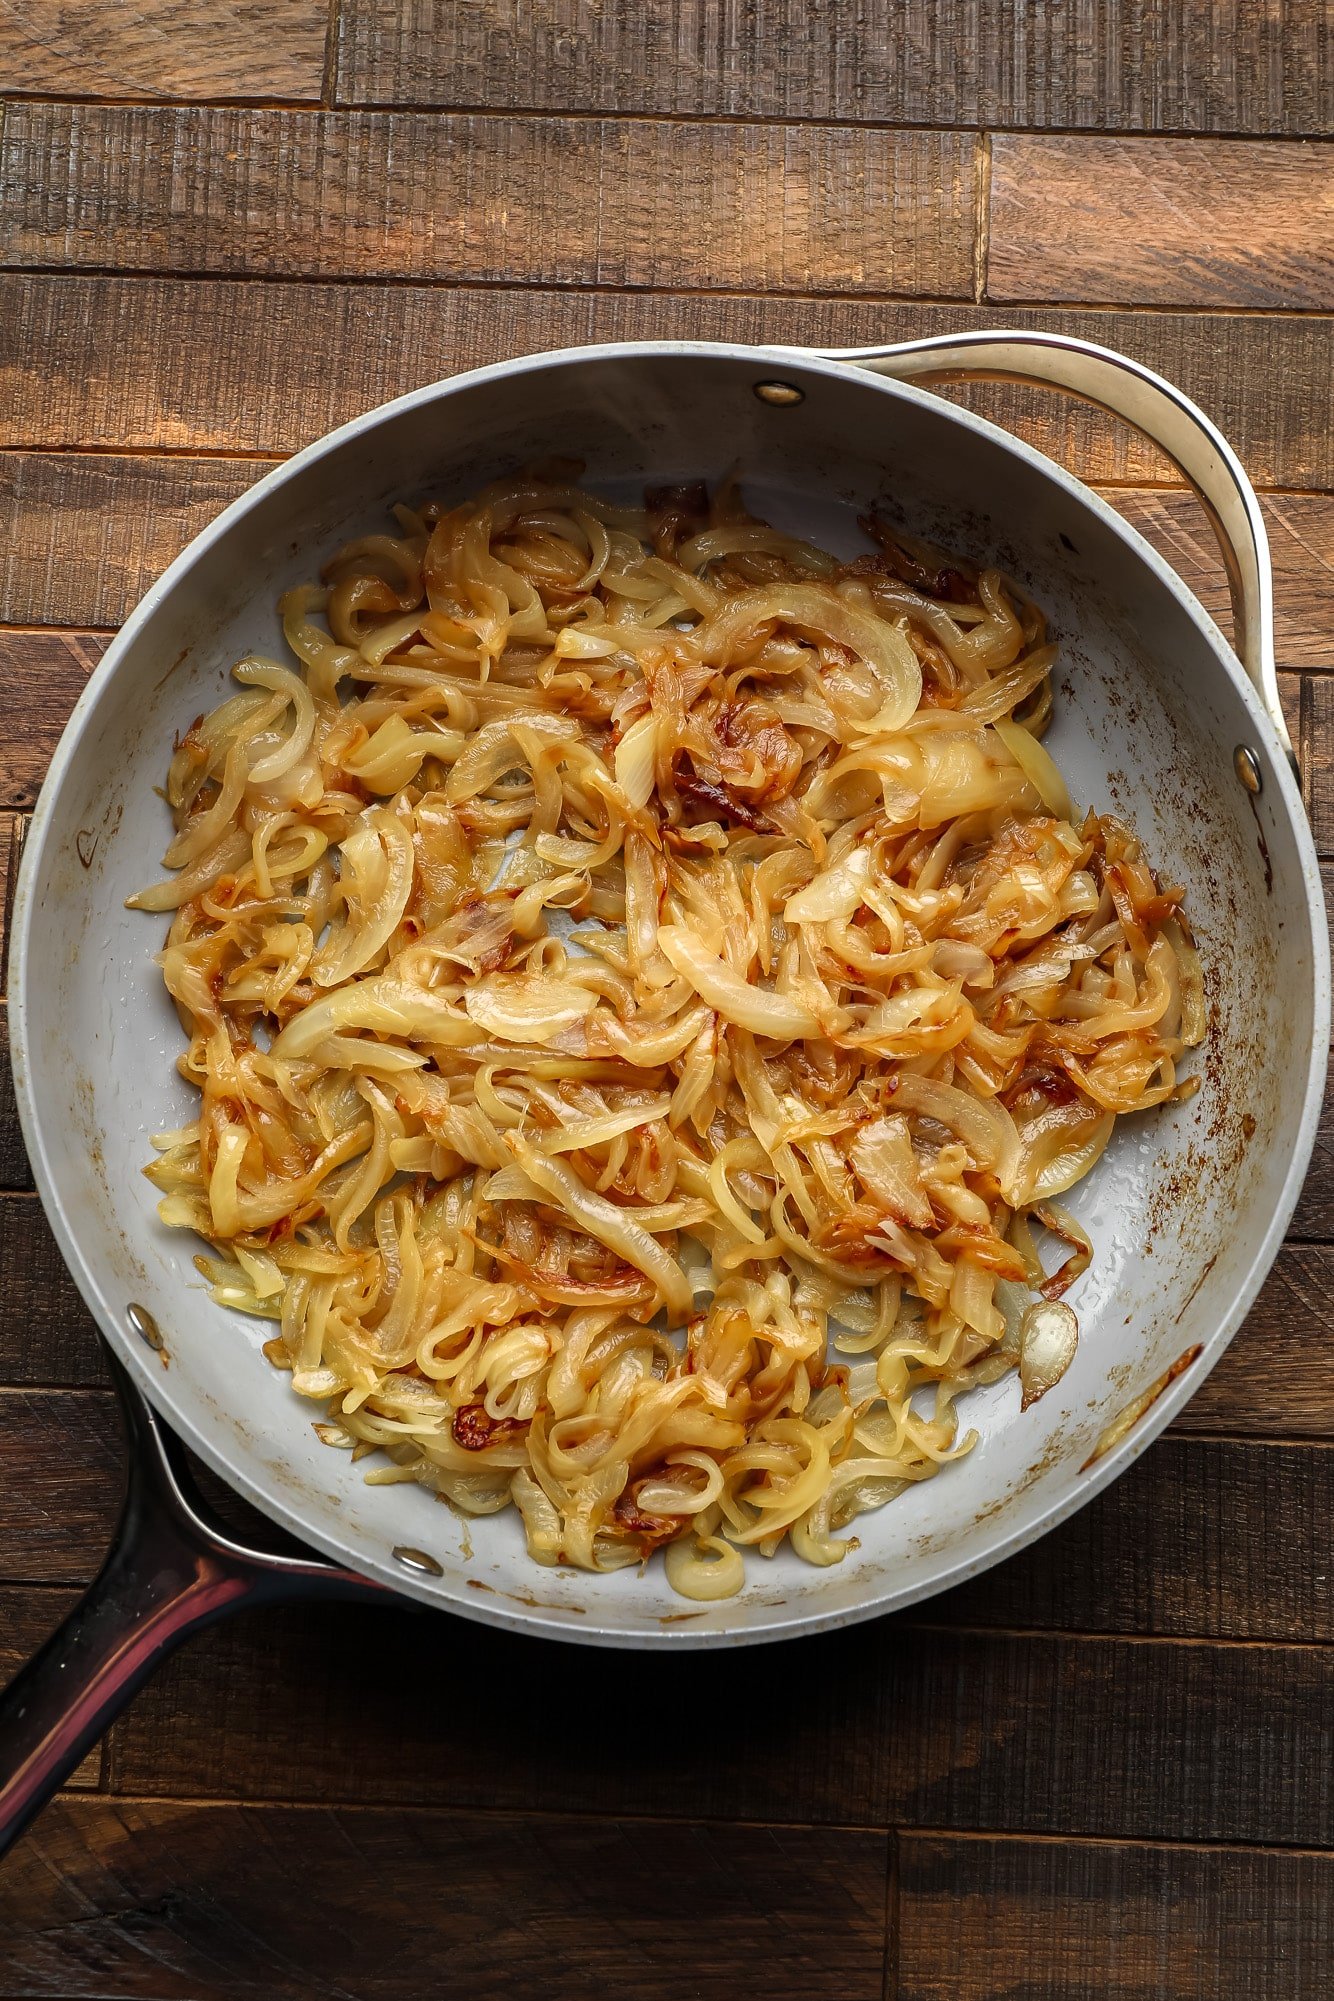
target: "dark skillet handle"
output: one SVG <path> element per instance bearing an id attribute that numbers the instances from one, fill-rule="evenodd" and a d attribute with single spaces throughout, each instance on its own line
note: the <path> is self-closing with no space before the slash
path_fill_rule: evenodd
<path id="1" fill-rule="evenodd" d="M 211 1518 L 194 1487 L 180 1445 L 139 1393 L 116 1359 L 107 1358 L 120 1399 L 129 1449 L 127 1492 L 117 1531 L 105 1563 L 79 1604 L 0 1696 L 0 1857 L 6 1852 L 164 1658 L 192 1633 L 241 1609 L 299 1598 L 384 1597 L 383 1587 L 310 1554 L 283 1554 L 246 1547 Z"/>

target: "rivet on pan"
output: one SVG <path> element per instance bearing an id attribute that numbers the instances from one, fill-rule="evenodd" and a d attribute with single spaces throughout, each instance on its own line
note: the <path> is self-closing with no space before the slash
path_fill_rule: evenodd
<path id="1" fill-rule="evenodd" d="M 395 1559 L 406 1568 L 430 1576 L 439 1577 L 443 1575 L 443 1566 L 436 1558 L 411 1546 L 398 1545 L 393 1548 L 392 1553 Z"/>
<path id="2" fill-rule="evenodd" d="M 1263 790 L 1263 776 L 1259 761 L 1254 751 L 1245 745 L 1238 745 L 1234 752 L 1234 768 L 1239 781 L 1247 791 L 1256 796 Z"/>
<path id="3" fill-rule="evenodd" d="M 127 1318 L 131 1326 L 154 1351 L 161 1352 L 165 1346 L 162 1334 L 154 1317 L 146 1308 L 136 1303 L 131 1303 L 127 1309 Z"/>
<path id="4" fill-rule="evenodd" d="M 754 386 L 754 393 L 759 400 L 772 406 L 781 407 L 793 406 L 803 402 L 805 395 L 804 390 L 792 384 L 774 380 L 756 382 Z"/>

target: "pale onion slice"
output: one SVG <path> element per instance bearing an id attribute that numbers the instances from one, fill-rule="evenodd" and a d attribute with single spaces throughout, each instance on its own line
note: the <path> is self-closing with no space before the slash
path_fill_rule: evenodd
<path id="1" fill-rule="evenodd" d="M 1048 810 L 1061 819 L 1073 821 L 1075 814 L 1069 792 L 1058 768 L 1045 746 L 1026 729 L 1011 718 L 1003 718 L 992 724 L 993 728 Z"/>
<path id="2" fill-rule="evenodd" d="M 816 1014 L 798 1000 L 753 985 L 734 970 L 683 925 L 670 925 L 659 928 L 656 942 L 675 970 L 687 978 L 702 1000 L 731 1023 L 759 1036 L 787 1042 L 824 1033 Z"/>
<path id="3" fill-rule="evenodd" d="M 366 968 L 381 954 L 401 921 L 415 880 L 413 838 L 401 819 L 385 806 L 369 808 L 341 843 L 340 865 L 346 915 L 311 961 L 311 977 L 318 986 L 335 987 Z"/>
<path id="4" fill-rule="evenodd" d="M 738 1551 L 719 1536 L 678 1540 L 668 1544 L 663 1554 L 669 1586 L 680 1595 L 701 1603 L 733 1597 L 742 1587 L 745 1577 L 743 1561 Z"/>
<path id="5" fill-rule="evenodd" d="M 464 996 L 466 1014 L 490 1035 L 504 1041 L 545 1046 L 596 1007 L 597 993 L 571 980 L 538 974 L 497 976 L 469 987 Z"/>
<path id="6" fill-rule="evenodd" d="M 444 996 L 387 976 L 358 980 L 310 1004 L 287 1024 L 272 1045 L 272 1054 L 288 1061 L 306 1057 L 333 1030 L 360 1029 L 464 1047 L 481 1040 L 477 1026 Z"/>
<path id="7" fill-rule="evenodd" d="M 617 746 L 614 755 L 614 773 L 618 787 L 637 809 L 646 805 L 654 790 L 656 745 L 656 722 L 652 714 L 647 714 L 631 725 Z"/>
<path id="8" fill-rule="evenodd" d="M 1027 1409 L 1062 1379 L 1077 1351 L 1079 1330 L 1077 1316 L 1065 1302 L 1039 1300 L 1026 1307 L 1020 1322 L 1019 1375 L 1022 1388 L 1022 1409 Z"/>
<path id="9" fill-rule="evenodd" d="M 850 919 L 862 904 L 871 862 L 871 850 L 867 847 L 859 847 L 837 864 L 815 876 L 813 880 L 789 898 L 784 909 L 784 919 L 787 924 L 820 923 Z"/>
<path id="10" fill-rule="evenodd" d="M 1020 1138 L 1011 1113 L 995 1099 L 984 1100 L 956 1087 L 903 1072 L 890 1102 L 893 1109 L 933 1118 L 957 1134 L 980 1167 L 993 1170 L 1005 1191 L 1013 1181 L 1020 1153 Z"/>

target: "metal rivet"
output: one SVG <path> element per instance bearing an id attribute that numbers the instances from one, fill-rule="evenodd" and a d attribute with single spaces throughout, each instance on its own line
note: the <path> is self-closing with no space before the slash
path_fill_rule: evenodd
<path id="1" fill-rule="evenodd" d="M 162 1335 L 154 1317 L 146 1308 L 136 1303 L 131 1303 L 127 1309 L 127 1318 L 134 1331 L 155 1351 L 162 1352 L 165 1345 Z"/>
<path id="2" fill-rule="evenodd" d="M 754 386 L 754 393 L 758 399 L 767 404 L 778 407 L 787 407 L 796 405 L 804 401 L 805 391 L 793 384 L 774 380 L 757 382 Z"/>
<path id="3" fill-rule="evenodd" d="M 1259 761 L 1254 751 L 1246 745 L 1238 745 L 1234 752 L 1234 767 L 1237 777 L 1244 788 L 1254 795 L 1258 795 L 1263 789 L 1263 776 Z"/>
<path id="4" fill-rule="evenodd" d="M 406 1568 L 427 1575 L 437 1577 L 443 1576 L 443 1566 L 436 1558 L 414 1547 L 400 1545 L 393 1548 L 392 1553 L 395 1559 Z"/>

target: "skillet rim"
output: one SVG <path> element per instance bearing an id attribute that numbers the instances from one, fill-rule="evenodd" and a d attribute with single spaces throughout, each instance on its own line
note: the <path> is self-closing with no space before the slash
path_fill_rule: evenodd
<path id="1" fill-rule="evenodd" d="M 10 1040 L 20 1125 L 47 1222 L 85 1304 L 138 1388 L 176 1432 L 230 1487 L 299 1540 L 400 1595 L 484 1624 L 549 1639 L 624 1649 L 687 1649 L 758 1644 L 830 1631 L 907 1608 L 978 1575 L 1044 1536 L 1120 1477 L 1183 1408 L 1228 1347 L 1274 1262 L 1296 1204 L 1316 1137 L 1328 1060 L 1331 1003 L 1329 933 L 1314 839 L 1286 753 L 1254 686 L 1215 621 L 1155 549 L 1085 483 L 1012 432 L 915 384 L 858 369 L 856 363 L 789 346 L 699 341 L 627 341 L 541 351 L 462 372 L 385 402 L 316 439 L 257 481 L 194 537 L 141 598 L 93 672 L 60 737 L 32 815 L 14 896 L 9 947 Z M 1066 490 L 1114 533 L 1169 591 L 1199 631 L 1243 704 L 1270 763 L 1265 782 L 1275 786 L 1298 853 L 1311 958 L 1312 1037 L 1307 1059 L 1302 1118 L 1292 1141 L 1282 1188 L 1241 1282 L 1192 1365 L 1164 1390 L 1126 1438 L 1027 1523 L 985 1536 L 982 1548 L 925 1578 L 826 1613 L 758 1606 L 775 1617 L 703 1630 L 664 1624 L 623 1629 L 499 1601 L 448 1580 L 414 1576 L 310 1522 L 265 1482 L 238 1468 L 208 1429 L 181 1407 L 171 1378 L 127 1331 L 121 1309 L 106 1298 L 48 1157 L 30 1063 L 29 1011 L 41 1004 L 28 990 L 29 938 L 39 909 L 45 851 L 63 780 L 99 703 L 132 646 L 200 556 L 227 537 L 235 523 L 291 479 L 359 436 L 405 413 L 491 381 L 598 361 L 647 357 L 710 358 L 855 380 L 869 392 L 897 397 L 989 441 Z M 743 1609 L 745 1594 L 727 1603 Z"/>

